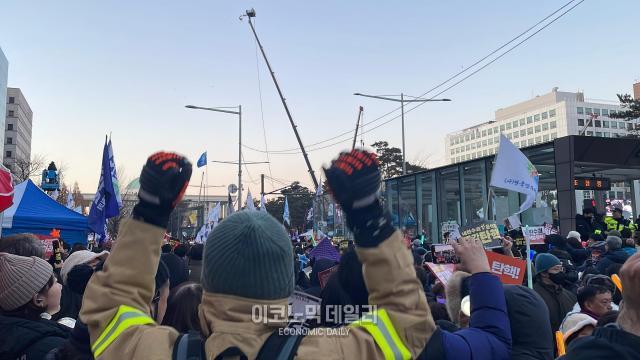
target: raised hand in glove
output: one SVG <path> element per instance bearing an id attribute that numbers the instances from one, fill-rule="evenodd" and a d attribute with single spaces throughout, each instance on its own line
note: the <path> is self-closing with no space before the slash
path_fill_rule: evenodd
<path id="1" fill-rule="evenodd" d="M 381 174 L 379 168 L 379 162 L 375 154 L 362 150 L 354 150 L 341 153 L 337 159 L 333 160 L 330 167 L 324 169 L 332 196 L 340 205 L 345 212 L 348 224 L 355 237 L 356 242 L 359 246 L 370 247 L 376 246 L 391 235 L 394 230 L 389 218 L 384 212 L 378 198 L 378 193 L 381 183 Z"/>
<path id="2" fill-rule="evenodd" d="M 133 217 L 144 222 L 161 227 L 166 228 L 172 211 L 183 197 L 188 185 L 192 171 L 192 164 L 184 157 L 175 153 L 163 152 L 158 152 L 149 157 L 141 172 L 140 178 L 139 201 L 133 209 Z"/>

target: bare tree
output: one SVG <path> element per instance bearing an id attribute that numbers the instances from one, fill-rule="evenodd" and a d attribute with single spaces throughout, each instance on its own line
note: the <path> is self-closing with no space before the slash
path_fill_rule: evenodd
<path id="1" fill-rule="evenodd" d="M 15 183 L 20 183 L 28 179 L 35 179 L 37 183 L 39 183 L 38 179 L 45 167 L 45 161 L 43 155 L 34 154 L 31 159 L 27 159 L 21 158 L 16 159 L 14 163 L 9 167 L 14 177 Z"/>

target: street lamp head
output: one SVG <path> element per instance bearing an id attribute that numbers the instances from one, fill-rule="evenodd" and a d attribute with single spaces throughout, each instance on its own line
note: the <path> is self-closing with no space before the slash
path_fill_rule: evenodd
<path id="1" fill-rule="evenodd" d="M 194 109 L 198 108 L 197 107 L 193 105 L 186 105 L 185 108 Z"/>
<path id="2" fill-rule="evenodd" d="M 249 9 L 251 10 L 246 10 L 246 15 L 251 18 L 252 17 L 256 17 L 256 12 L 254 8 Z"/>
<path id="3" fill-rule="evenodd" d="M 445 98 L 443 99 L 440 100 L 442 101 L 453 101 L 451 99 Z"/>
<path id="4" fill-rule="evenodd" d="M 362 94 L 357 92 L 355 93 L 352 94 L 358 96 L 362 95 Z"/>

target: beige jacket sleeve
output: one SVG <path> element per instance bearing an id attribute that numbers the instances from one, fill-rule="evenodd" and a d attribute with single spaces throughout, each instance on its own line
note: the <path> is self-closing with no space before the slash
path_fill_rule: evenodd
<path id="1" fill-rule="evenodd" d="M 427 304 L 423 289 L 416 275 L 411 254 L 404 245 L 400 231 L 395 231 L 392 236 L 373 248 L 357 248 L 357 254 L 363 265 L 364 278 L 369 294 L 369 304 L 376 306 L 378 311 L 385 309 L 398 336 L 414 359 L 421 353 L 436 327 Z M 343 332 L 338 335 L 308 336 L 303 339 L 298 354 L 300 359 L 321 357 L 326 359 L 341 358 L 383 359 L 384 355 L 377 343 L 368 331 L 360 327 L 349 326 L 347 337 Z"/>
<path id="2" fill-rule="evenodd" d="M 92 347 L 113 319 L 122 304 L 149 314 L 155 283 L 155 276 L 159 262 L 161 245 L 165 230 L 130 218 L 121 224 L 118 237 L 112 252 L 108 258 L 102 271 L 93 275 L 85 291 L 80 318 L 88 327 Z M 141 355 L 145 358 L 171 358 L 173 345 L 179 334 L 172 328 L 149 324 L 129 327 L 117 337 L 100 355 L 101 359 L 137 358 Z"/>

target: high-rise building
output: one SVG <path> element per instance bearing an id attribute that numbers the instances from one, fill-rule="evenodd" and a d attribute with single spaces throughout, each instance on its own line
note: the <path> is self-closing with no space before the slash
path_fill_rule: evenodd
<path id="1" fill-rule="evenodd" d="M 640 100 L 640 81 L 639 81 L 635 83 L 634 83 L 633 87 L 634 97 L 635 99 Z"/>
<path id="2" fill-rule="evenodd" d="M 29 161 L 31 154 L 32 122 L 33 113 L 29 105 L 22 92 L 19 88 L 8 88 L 6 99 L 6 119 L 4 129 L 4 141 L 3 164 L 11 169 L 17 160 L 22 160 Z"/>
<path id="3" fill-rule="evenodd" d="M 581 135 L 613 138 L 626 136 L 629 130 L 635 129 L 638 121 L 628 122 L 618 119 L 613 119 L 608 116 L 622 109 L 617 101 L 606 102 L 602 100 L 595 101 L 585 100 L 584 93 L 560 92 L 557 88 L 553 88 L 551 92 L 505 108 L 499 109 L 495 112 L 495 119 L 463 130 L 448 134 L 446 138 L 445 147 L 447 162 L 451 164 L 478 158 L 496 153 L 499 143 L 499 137 L 502 133 L 520 148 L 551 141 L 557 138 L 572 135 Z"/>
<path id="4" fill-rule="evenodd" d="M 4 123 L 5 117 L 1 115 L 6 113 L 6 106 L 5 101 L 2 101 L 2 99 L 6 99 L 7 90 L 8 72 L 8 62 L 1 48 L 0 49 L 0 135 L 4 135 Z M 3 151 L 4 141 L 0 143 L 0 151 Z"/>

